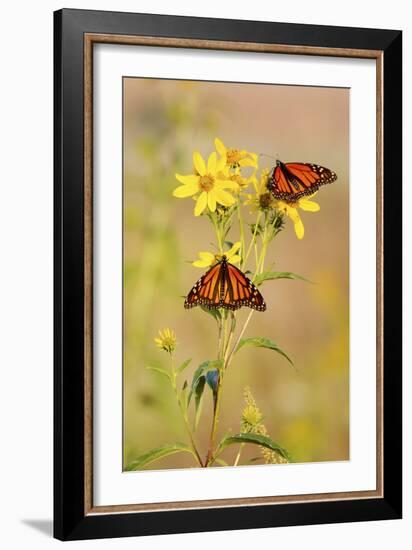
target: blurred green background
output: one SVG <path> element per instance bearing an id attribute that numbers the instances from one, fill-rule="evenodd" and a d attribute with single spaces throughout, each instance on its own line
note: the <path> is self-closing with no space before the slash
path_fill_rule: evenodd
<path id="1" fill-rule="evenodd" d="M 216 358 L 216 322 L 198 308 L 183 309 L 183 299 L 203 271 L 190 265 L 200 250 L 211 250 L 212 232 L 208 219 L 193 217 L 193 200 L 172 198 L 171 192 L 178 185 L 174 173 L 192 173 L 192 152 L 197 149 L 204 157 L 214 150 L 213 140 L 217 136 L 228 146 L 271 155 L 284 161 L 315 162 L 337 171 L 338 179 L 334 184 L 321 188 L 315 200 L 322 206 L 319 213 L 300 212 L 305 226 L 305 237 L 301 242 L 296 238 L 291 221 L 270 246 L 266 267 L 274 263 L 277 271 L 292 271 L 311 280 L 314 284 L 291 280 L 268 281 L 262 289 L 268 308 L 266 313 L 255 313 L 245 336 L 265 336 L 274 340 L 294 361 L 297 372 L 279 355 L 264 349 L 244 348 L 225 376 L 219 436 L 229 429 L 239 432 L 244 386 L 249 385 L 263 415 L 270 437 L 289 450 L 296 462 L 349 460 L 349 282 L 348 278 L 349 244 L 348 188 L 349 89 L 179 81 L 125 78 L 124 85 L 124 465 L 154 447 L 177 441 L 186 441 L 186 436 L 173 393 L 166 379 L 144 367 L 148 365 L 168 368 L 167 355 L 156 348 L 153 340 L 160 328 L 169 327 L 176 331 L 178 340 L 177 361 L 193 358 L 186 375 L 189 381 L 195 368 L 204 360 Z M 211 398 L 206 394 L 201 421 L 196 436 L 202 455 L 206 454 L 211 421 Z M 191 456 L 182 452 L 150 465 L 151 469 L 193 467 Z M 275 160 L 260 156 L 259 166 L 270 168 Z M 259 454 L 254 448 L 241 455 L 246 459 Z M 224 456 L 230 461 L 237 451 L 234 447 Z M 244 318 L 248 311 L 243 307 L 239 317 Z"/>

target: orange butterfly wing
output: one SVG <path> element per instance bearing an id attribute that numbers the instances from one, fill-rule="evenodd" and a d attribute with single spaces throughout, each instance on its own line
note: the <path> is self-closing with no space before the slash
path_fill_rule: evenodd
<path id="1" fill-rule="evenodd" d="M 337 174 L 329 169 L 319 165 L 310 163 L 283 163 L 277 160 L 277 164 L 269 178 L 268 187 L 276 199 L 289 201 L 293 202 L 305 195 L 310 195 L 319 189 L 320 186 L 334 182 L 337 178 Z"/>
<path id="2" fill-rule="evenodd" d="M 195 284 L 185 299 L 184 307 L 188 309 L 195 306 L 202 305 L 206 307 L 218 307 L 220 300 L 220 285 L 221 269 L 220 271 L 221 264 L 217 263 L 208 270 Z"/>
<path id="3" fill-rule="evenodd" d="M 236 310 L 244 306 L 260 311 L 265 311 L 266 305 L 261 294 L 254 284 L 237 268 L 224 259 L 212 267 L 198 280 L 189 293 L 183 306 L 188 309 L 199 305 L 210 309 L 215 308 L 223 308 L 232 310 Z"/>
<path id="4" fill-rule="evenodd" d="M 243 306 L 249 307 L 258 311 L 266 311 L 266 304 L 260 292 L 248 277 L 243 272 L 233 265 L 227 262 L 227 287 L 224 298 L 223 307 L 226 307 L 230 309 L 238 309 Z"/>

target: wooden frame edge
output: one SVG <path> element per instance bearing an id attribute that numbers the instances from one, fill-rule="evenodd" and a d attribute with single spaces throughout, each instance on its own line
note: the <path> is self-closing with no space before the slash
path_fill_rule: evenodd
<path id="1" fill-rule="evenodd" d="M 383 292 L 383 137 L 383 51 L 345 48 L 333 48 L 209 40 L 92 33 L 84 33 L 84 180 L 84 263 L 85 267 L 84 282 L 84 336 L 85 340 L 84 353 L 85 370 L 84 381 L 84 408 L 85 414 L 84 447 L 85 451 L 84 472 L 84 512 L 86 516 L 113 513 L 148 512 L 178 510 L 251 506 L 293 503 L 328 502 L 343 500 L 364 500 L 384 497 L 383 475 L 384 471 L 383 456 Z M 93 417 L 93 375 L 92 371 L 93 351 L 93 323 L 92 319 L 93 305 L 93 214 L 92 210 L 93 192 L 92 180 L 93 176 L 93 43 L 102 43 L 221 50 L 232 51 L 363 58 L 376 59 L 376 176 L 377 194 L 376 203 L 377 267 L 376 314 L 377 318 L 376 411 L 377 415 L 376 450 L 377 467 L 376 476 L 377 490 L 266 497 L 253 497 L 176 502 L 97 506 L 93 506 L 93 448 L 92 439 Z"/>

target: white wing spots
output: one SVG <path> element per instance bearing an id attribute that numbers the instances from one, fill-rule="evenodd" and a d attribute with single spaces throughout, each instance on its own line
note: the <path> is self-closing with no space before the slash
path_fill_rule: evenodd
<path id="1" fill-rule="evenodd" d="M 295 202 L 304 196 L 311 195 L 323 185 L 333 183 L 337 178 L 336 173 L 327 168 L 320 165 L 309 163 L 302 163 L 309 167 L 313 172 L 319 176 L 319 179 L 304 189 L 299 189 L 300 186 L 296 187 L 296 181 L 298 184 L 296 177 L 288 176 L 284 174 L 290 186 L 294 187 L 296 191 L 294 192 L 280 191 L 274 177 L 272 176 L 268 184 L 268 188 L 276 199 Z M 286 169 L 288 163 L 286 163 Z"/>

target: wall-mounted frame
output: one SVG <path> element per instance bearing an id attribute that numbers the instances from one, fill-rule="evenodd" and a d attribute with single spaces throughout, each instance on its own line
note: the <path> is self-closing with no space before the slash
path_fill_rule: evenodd
<path id="1" fill-rule="evenodd" d="M 401 352 L 401 146 L 402 34 L 398 31 L 90 11 L 65 9 L 55 13 L 55 355 L 55 504 L 54 521 L 56 538 L 65 540 L 371 520 L 400 518 L 402 505 Z M 162 78 L 189 79 L 200 81 L 240 82 L 233 73 L 220 78 L 206 71 L 209 54 L 213 63 L 262 65 L 265 76 L 267 63 L 279 62 L 277 75 L 251 78 L 254 83 L 291 84 L 281 73 L 280 65 L 298 62 L 313 75 L 313 81 L 295 76 L 294 85 L 323 86 L 337 86 L 330 63 L 341 63 L 342 87 L 351 88 L 351 76 L 369 71 L 373 79 L 366 98 L 352 94 L 350 110 L 373 105 L 373 120 L 364 157 L 352 148 L 357 121 L 350 117 L 350 218 L 356 221 L 356 197 L 369 208 L 362 221 L 365 233 L 374 237 L 366 243 L 373 251 L 373 272 L 369 279 L 362 269 L 350 269 L 350 284 L 373 290 L 373 308 L 363 307 L 366 319 L 357 332 L 367 331 L 368 318 L 373 329 L 368 337 L 374 347 L 372 356 L 352 334 L 350 352 L 351 406 L 355 406 L 360 386 L 354 386 L 357 353 L 365 359 L 372 377 L 364 379 L 372 400 L 365 404 L 364 413 L 370 422 L 367 434 L 372 435 L 373 480 L 362 479 L 362 468 L 347 490 L 319 484 L 319 490 L 291 488 L 281 494 L 268 494 L 263 490 L 233 490 L 228 486 L 221 493 L 199 489 L 196 499 L 168 484 L 167 471 L 154 478 L 156 486 L 163 485 L 170 498 L 133 495 L 121 480 L 153 472 L 126 473 L 122 471 L 122 448 L 112 444 L 115 459 L 108 465 L 98 460 L 106 439 L 113 434 L 101 415 L 108 406 L 106 376 L 98 369 L 102 358 L 100 316 L 111 315 L 110 304 L 101 309 L 98 302 L 110 294 L 110 287 L 103 287 L 99 277 L 101 247 L 105 247 L 107 219 L 100 209 L 110 206 L 122 232 L 123 185 L 123 127 L 112 119 L 99 86 L 109 87 L 101 74 L 111 74 L 118 92 L 124 90 L 124 77 L 155 78 L 157 63 L 163 63 Z M 122 201 L 102 204 L 100 193 L 105 184 L 101 176 L 108 167 L 99 163 L 108 151 L 120 168 L 111 180 Z M 111 366 L 118 380 L 112 385 L 115 429 L 122 435 L 122 388 L 122 352 Z M 260 466 L 267 486 L 283 465 Z M 118 143 L 102 149 L 102 136 L 112 126 Z M 350 246 L 362 239 L 359 226 L 350 226 Z M 357 443 L 352 437 L 348 463 L 356 464 Z M 254 467 L 249 484 L 258 487 L 263 478 Z M 110 468 L 115 470 L 105 493 L 100 485 Z M 191 471 L 191 483 L 210 473 L 198 468 Z M 349 411 L 352 430 L 362 409 L 355 407 Z M 364 169 L 363 192 L 357 187 L 356 170 Z M 151 69 L 143 68 L 142 51 L 150 57 Z M 112 106 L 122 121 L 122 100 Z M 360 256 L 351 251 L 352 268 Z M 123 273 L 121 243 L 119 261 L 118 269 Z M 102 123 L 97 118 L 109 113 L 109 120 Z M 184 56 L 192 59 L 185 69 Z"/>

